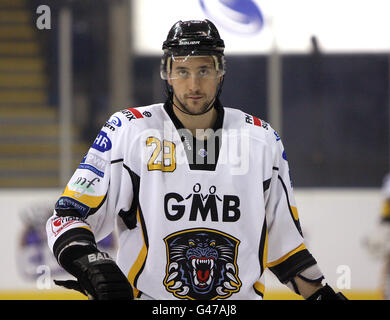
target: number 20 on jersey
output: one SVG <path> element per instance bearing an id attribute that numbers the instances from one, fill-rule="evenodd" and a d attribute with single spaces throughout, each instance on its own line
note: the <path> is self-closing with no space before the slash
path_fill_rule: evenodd
<path id="1" fill-rule="evenodd" d="M 154 147 L 153 153 L 151 155 L 147 165 L 149 171 L 155 170 L 159 170 L 165 172 L 172 172 L 176 169 L 175 148 L 175 144 L 172 142 L 164 140 L 160 141 L 157 137 L 148 137 L 146 143 L 147 147 L 148 146 Z"/>

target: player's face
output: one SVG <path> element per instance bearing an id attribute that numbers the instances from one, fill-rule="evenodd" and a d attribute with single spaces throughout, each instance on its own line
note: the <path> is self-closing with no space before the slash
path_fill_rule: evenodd
<path id="1" fill-rule="evenodd" d="M 217 75 L 214 60 L 211 56 L 192 56 L 184 58 L 175 58 L 172 62 L 172 67 L 170 73 L 169 84 L 173 87 L 174 97 L 174 103 L 185 108 L 189 112 L 196 114 L 201 113 L 208 108 L 215 98 L 218 85 L 221 79 L 221 77 Z"/>

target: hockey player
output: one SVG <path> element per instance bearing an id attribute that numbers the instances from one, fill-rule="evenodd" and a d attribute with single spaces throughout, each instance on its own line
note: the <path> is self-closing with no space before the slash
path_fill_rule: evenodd
<path id="1" fill-rule="evenodd" d="M 324 277 L 314 258 L 305 246 L 290 179 L 288 163 L 281 139 L 270 125 L 256 117 L 236 109 L 223 107 L 219 99 L 226 70 L 224 52 L 224 43 L 212 21 L 178 21 L 171 29 L 163 46 L 164 53 L 161 62 L 161 78 L 166 81 L 168 97 L 165 103 L 126 109 L 113 114 L 101 130 L 56 204 L 54 214 L 47 222 L 48 243 L 60 265 L 79 280 L 58 283 L 69 288 L 75 288 L 95 299 L 229 299 L 262 299 L 264 294 L 264 270 L 268 267 L 283 283 L 306 299 L 344 299 L 341 293 L 336 294 L 329 285 L 321 285 Z M 96 242 L 117 228 L 119 247 L 115 261 L 97 249 Z"/>

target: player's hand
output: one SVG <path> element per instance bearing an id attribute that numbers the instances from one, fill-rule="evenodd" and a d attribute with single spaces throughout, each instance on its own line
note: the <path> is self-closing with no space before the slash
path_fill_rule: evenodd
<path id="1" fill-rule="evenodd" d="M 327 284 L 321 288 L 305 300 L 349 300 L 340 292 L 337 293 Z"/>
<path id="2" fill-rule="evenodd" d="M 69 289 L 73 289 L 79 291 L 84 294 L 90 299 L 97 300 L 120 300 L 133 299 L 133 290 L 128 280 L 114 261 L 110 258 L 108 254 L 103 252 L 98 252 L 94 253 L 88 254 L 74 261 L 74 263 L 81 271 L 77 281 L 67 280 L 69 281 L 61 281 L 55 280 L 54 282 L 59 285 Z"/>

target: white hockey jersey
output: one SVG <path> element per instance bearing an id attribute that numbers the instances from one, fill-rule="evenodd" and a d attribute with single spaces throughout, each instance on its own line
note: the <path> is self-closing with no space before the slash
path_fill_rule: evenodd
<path id="1" fill-rule="evenodd" d="M 268 266 L 282 282 L 286 282 L 290 276 L 300 270 L 317 263 L 305 247 L 291 184 L 287 159 L 280 137 L 266 122 L 236 109 L 219 106 L 217 123 L 206 142 L 194 139 L 175 116 L 169 103 L 126 109 L 112 115 L 101 130 L 88 152 L 73 175 L 56 205 L 54 214 L 47 222 L 48 243 L 54 254 L 72 241 L 93 238 L 98 241 L 108 235 L 117 225 L 119 246 L 116 262 L 129 280 L 137 297 L 144 295 L 153 299 L 262 299 L 264 291 L 264 270 Z"/>

